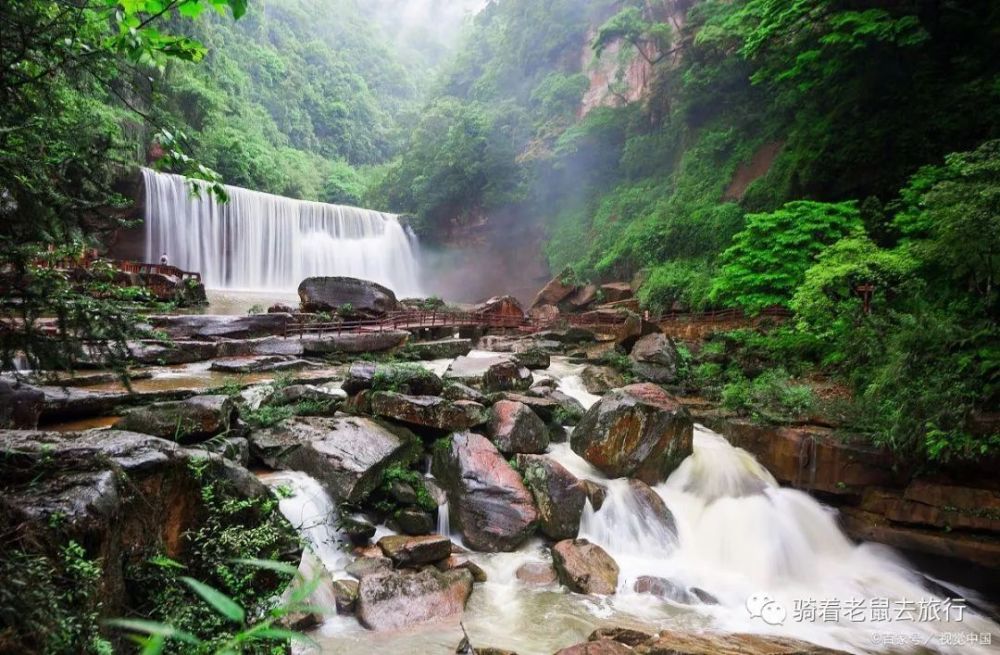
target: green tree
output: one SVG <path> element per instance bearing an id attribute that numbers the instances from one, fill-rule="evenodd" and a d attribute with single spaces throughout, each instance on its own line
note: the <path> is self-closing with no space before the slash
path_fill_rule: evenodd
<path id="1" fill-rule="evenodd" d="M 803 282 L 806 272 L 824 250 L 841 238 L 862 232 L 862 224 L 859 212 L 854 202 L 822 203 L 810 201 L 794 201 L 773 212 L 747 215 L 745 228 L 735 235 L 732 246 L 723 253 L 721 270 L 713 285 L 711 296 L 714 300 L 754 312 L 773 305 L 787 305 L 798 287 Z"/>

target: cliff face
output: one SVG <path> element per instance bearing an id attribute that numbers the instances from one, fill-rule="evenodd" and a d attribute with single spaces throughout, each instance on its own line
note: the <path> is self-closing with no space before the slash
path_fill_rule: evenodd
<path id="1" fill-rule="evenodd" d="M 612 16 L 622 8 L 621 3 L 616 3 L 591 26 L 580 53 L 581 69 L 588 74 L 590 85 L 582 100 L 578 115 L 582 118 L 595 108 L 603 106 L 618 106 L 644 100 L 653 81 L 653 63 L 663 56 L 668 65 L 675 65 L 680 62 L 681 52 L 678 48 L 687 13 L 697 0 L 649 0 L 647 10 L 658 21 L 670 24 L 674 39 L 669 53 L 663 53 L 651 45 L 644 46 L 641 55 L 633 44 L 620 40 L 609 45 L 598 60 L 594 56 L 592 45 L 603 21 Z"/>

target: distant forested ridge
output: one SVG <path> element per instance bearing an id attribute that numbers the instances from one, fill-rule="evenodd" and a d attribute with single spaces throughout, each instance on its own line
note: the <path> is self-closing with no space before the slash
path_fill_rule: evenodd
<path id="1" fill-rule="evenodd" d="M 1000 5 L 986 1 L 833 2 L 822 0 L 624 0 L 616 2 L 502 0 L 485 7 L 441 76 L 397 160 L 382 170 L 368 201 L 415 215 L 426 236 L 438 239 L 463 222 L 481 222 L 483 216 L 513 215 L 544 228 L 549 267 L 580 280 L 638 279 L 640 301 L 652 310 L 696 310 L 733 306 L 753 312 L 774 304 L 795 310 L 795 319 L 766 339 L 742 343 L 758 361 L 742 371 L 701 371 L 737 405 L 748 406 L 760 368 L 780 367 L 779 379 L 820 370 L 853 386 L 852 422 L 908 456 L 941 460 L 996 451 L 1000 436 L 977 422 L 981 411 L 1000 402 L 1000 293 L 1000 57 Z M 863 314 L 861 288 L 869 288 L 871 314 Z"/>

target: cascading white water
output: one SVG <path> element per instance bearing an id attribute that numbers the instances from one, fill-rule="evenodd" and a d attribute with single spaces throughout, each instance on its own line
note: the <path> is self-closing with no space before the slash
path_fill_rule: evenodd
<path id="1" fill-rule="evenodd" d="M 395 291 L 400 296 L 421 295 L 416 240 L 394 215 L 353 207 L 298 200 L 226 185 L 230 202 L 221 205 L 207 190 L 193 196 L 188 179 L 143 168 L 145 190 L 146 261 L 157 263 L 165 252 L 171 264 L 184 270 L 200 272 L 207 288 L 262 291 L 294 291 L 306 276 L 349 276 L 375 281 Z"/>
<path id="2" fill-rule="evenodd" d="M 940 607 L 948 601 L 928 590 L 924 580 L 890 549 L 876 544 L 854 545 L 838 527 L 834 513 L 804 492 L 779 486 L 769 472 L 748 453 L 729 444 L 722 436 L 696 425 L 693 454 L 662 484 L 655 488 L 676 520 L 677 534 L 664 539 L 658 532 L 657 523 L 635 499 L 625 480 L 606 480 L 563 444 L 549 453 L 581 477 L 594 479 L 607 486 L 609 496 L 599 511 L 586 507 L 579 535 L 603 546 L 621 566 L 618 594 L 609 600 L 615 609 L 634 616 L 654 618 L 658 609 L 649 595 L 635 593 L 632 588 L 639 575 L 663 577 L 682 590 L 695 588 L 709 592 L 720 604 L 693 606 L 717 629 L 736 632 L 762 632 L 784 635 L 855 652 L 881 652 L 888 643 L 925 644 L 945 653 L 995 653 L 991 646 L 952 642 L 961 636 L 991 634 L 994 640 L 1000 638 L 999 626 L 969 610 L 951 612 L 950 619 L 920 616 L 921 603 Z M 912 620 L 894 620 L 894 611 L 912 603 Z M 748 607 L 758 610 L 767 602 L 777 614 L 754 617 Z M 880 618 L 875 607 L 889 606 L 889 619 Z"/>

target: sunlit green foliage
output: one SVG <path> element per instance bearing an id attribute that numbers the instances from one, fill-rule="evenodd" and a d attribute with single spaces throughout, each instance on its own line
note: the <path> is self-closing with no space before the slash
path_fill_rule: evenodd
<path id="1" fill-rule="evenodd" d="M 860 234 L 862 229 L 860 215 L 854 203 L 819 203 L 807 201 L 795 201 L 774 212 L 747 215 L 745 228 L 734 237 L 732 246 L 723 253 L 721 269 L 710 294 L 718 301 L 756 311 L 771 306 L 788 304 L 795 291 L 803 282 L 806 272 L 820 254 L 828 247 L 844 237 Z"/>

